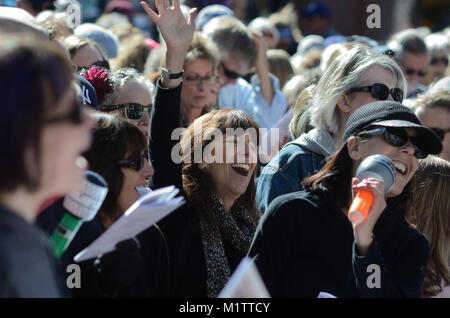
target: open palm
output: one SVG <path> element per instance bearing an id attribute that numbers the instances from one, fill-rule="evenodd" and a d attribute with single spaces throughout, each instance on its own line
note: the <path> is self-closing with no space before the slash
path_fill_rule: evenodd
<path id="1" fill-rule="evenodd" d="M 187 49 L 191 43 L 195 29 L 195 21 L 196 9 L 190 9 L 188 21 L 187 22 L 181 10 L 179 0 L 172 0 L 174 6 L 170 6 L 169 0 L 155 0 L 155 4 L 159 14 L 155 13 L 148 5 L 146 2 L 142 1 L 141 4 L 149 17 L 159 29 L 166 43 L 168 49 Z"/>

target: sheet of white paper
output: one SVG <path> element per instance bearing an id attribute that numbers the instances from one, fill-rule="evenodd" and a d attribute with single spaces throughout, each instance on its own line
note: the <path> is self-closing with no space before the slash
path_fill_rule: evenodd
<path id="1" fill-rule="evenodd" d="M 131 238 L 137 235 L 160 220 L 179 207 L 184 204 L 184 197 L 173 198 L 180 192 L 173 185 L 150 192 L 139 199 L 115 222 L 99 237 L 89 246 L 79 253 L 74 258 L 75 262 L 79 262 L 96 257 L 114 250 L 117 243 L 124 240 Z"/>
<path id="2" fill-rule="evenodd" d="M 290 109 L 273 127 L 268 130 L 267 134 L 263 135 L 261 139 L 261 143 L 259 151 L 261 156 L 262 156 L 267 163 L 280 149 L 279 148 L 285 137 L 290 137 L 289 124 L 293 117 L 293 109 Z M 271 139 L 275 138 L 275 140 Z M 274 137 L 271 136 L 274 135 Z"/>
<path id="3" fill-rule="evenodd" d="M 257 268 L 252 259 L 245 257 L 241 262 L 232 275 L 224 288 L 219 295 L 218 298 L 271 298 L 262 279 Z"/>
<path id="4" fill-rule="evenodd" d="M 325 292 L 320 292 L 317 298 L 337 298 L 337 297 L 329 293 Z"/>

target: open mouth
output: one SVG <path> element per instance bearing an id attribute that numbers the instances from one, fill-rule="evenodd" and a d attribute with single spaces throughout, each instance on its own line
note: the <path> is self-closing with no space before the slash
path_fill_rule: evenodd
<path id="1" fill-rule="evenodd" d="M 407 168 L 405 164 L 398 162 L 393 162 L 397 172 L 402 175 L 405 176 L 407 172 Z"/>
<path id="2" fill-rule="evenodd" d="M 231 166 L 234 171 L 240 175 L 247 177 L 249 172 L 250 168 L 248 164 L 232 164 Z"/>

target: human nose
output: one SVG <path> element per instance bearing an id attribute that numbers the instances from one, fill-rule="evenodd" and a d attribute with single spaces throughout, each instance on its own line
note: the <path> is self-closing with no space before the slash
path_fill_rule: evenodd
<path id="1" fill-rule="evenodd" d="M 401 147 L 401 151 L 409 156 L 413 156 L 415 151 L 415 145 L 410 141 L 412 140 L 408 140 L 408 141 L 405 145 Z"/>
<path id="2" fill-rule="evenodd" d="M 138 126 L 142 127 L 145 133 L 148 134 L 149 120 L 149 115 L 147 111 L 145 111 L 142 115 L 142 116 L 138 123 Z"/>
<path id="3" fill-rule="evenodd" d="M 154 175 L 154 171 L 148 160 L 144 160 L 144 165 L 140 172 L 144 179 L 148 179 Z"/>

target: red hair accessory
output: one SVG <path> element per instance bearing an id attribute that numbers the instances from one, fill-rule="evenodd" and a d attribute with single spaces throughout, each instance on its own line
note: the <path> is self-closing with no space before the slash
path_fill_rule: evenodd
<path id="1" fill-rule="evenodd" d="M 94 66 L 90 67 L 83 76 L 87 80 L 88 80 L 95 89 L 97 97 L 98 103 L 100 106 L 103 102 L 104 96 L 109 93 L 111 93 L 113 89 L 111 83 L 109 79 L 109 75 L 108 71 L 104 68 L 99 69 Z"/>

